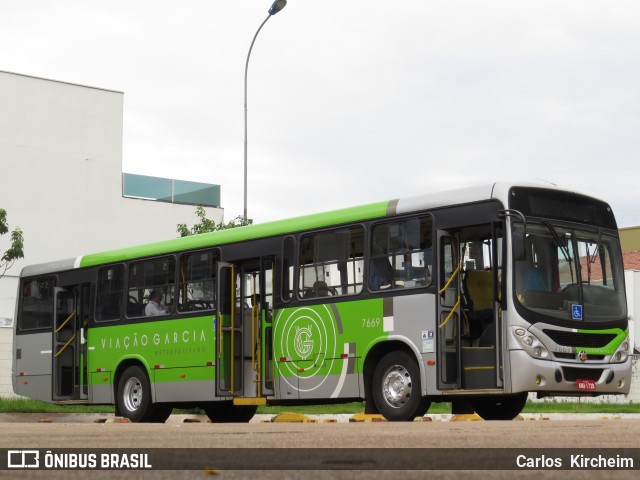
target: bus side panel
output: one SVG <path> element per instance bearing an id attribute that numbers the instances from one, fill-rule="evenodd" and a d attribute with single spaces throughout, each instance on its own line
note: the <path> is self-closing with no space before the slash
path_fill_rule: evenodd
<path id="1" fill-rule="evenodd" d="M 182 368 L 160 369 L 153 370 L 153 383 L 155 390 L 155 402 L 190 402 L 203 401 L 207 402 L 215 399 L 215 367 L 192 367 L 188 369 Z"/>
<path id="2" fill-rule="evenodd" d="M 362 369 L 361 348 L 383 335 L 383 299 L 373 299 L 332 304 L 319 304 L 282 309 L 276 314 L 274 322 L 274 356 L 276 364 L 276 398 L 281 399 L 357 398 L 363 395 L 361 377 Z"/>
<path id="3" fill-rule="evenodd" d="M 19 335 L 14 336 L 14 392 L 19 395 L 52 403 L 52 334 L 48 332 Z"/>
<path id="4" fill-rule="evenodd" d="M 96 404 L 114 404 L 114 389 L 112 383 L 112 372 L 91 372 L 89 375 L 89 403 Z"/>
<path id="5" fill-rule="evenodd" d="M 89 377 L 92 394 L 92 403 L 111 403 L 113 399 L 113 383 L 117 381 L 113 376 L 121 362 L 130 359 L 136 359 L 148 368 L 151 386 L 155 402 L 210 401 L 215 399 L 215 334 L 211 315 L 178 319 L 158 319 L 121 325 L 115 325 L 89 329 L 88 338 L 89 349 L 88 356 Z"/>
<path id="6" fill-rule="evenodd" d="M 393 308 L 391 312 L 387 311 L 385 330 L 392 338 L 405 339 L 405 343 L 413 350 L 415 354 L 420 354 L 418 365 L 420 369 L 421 377 L 422 395 L 433 395 L 437 393 L 437 369 L 433 367 L 426 367 L 428 360 L 436 361 L 436 339 L 437 335 L 436 314 L 436 296 L 432 294 L 420 294 L 418 295 L 402 296 L 393 298 Z"/>
<path id="7" fill-rule="evenodd" d="M 436 392 L 436 369 L 425 370 L 425 362 L 436 358 L 436 334 L 435 295 L 421 294 L 296 307 L 282 310 L 276 315 L 274 327 L 274 346 L 276 365 L 276 397 L 282 399 L 355 398 L 364 396 L 362 381 L 362 371 L 367 352 L 377 344 L 390 340 L 397 340 L 408 346 L 415 356 L 421 373 L 422 395 Z"/>

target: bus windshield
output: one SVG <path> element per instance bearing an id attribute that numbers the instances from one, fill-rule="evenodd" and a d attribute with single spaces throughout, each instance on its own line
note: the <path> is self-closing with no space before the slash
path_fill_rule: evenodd
<path id="1" fill-rule="evenodd" d="M 602 228 L 593 231 L 571 228 L 548 222 L 527 222 L 524 244 L 526 255 L 514 262 L 515 303 L 538 315 L 536 321 L 566 325 L 570 321 L 575 329 L 582 323 L 619 322 L 626 317 L 623 270 L 619 245 L 616 237 L 603 233 Z M 524 230 L 522 223 L 515 223 L 513 236 L 523 238 Z"/>

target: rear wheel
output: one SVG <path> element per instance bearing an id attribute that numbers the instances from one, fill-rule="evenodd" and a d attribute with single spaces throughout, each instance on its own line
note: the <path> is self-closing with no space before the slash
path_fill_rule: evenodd
<path id="1" fill-rule="evenodd" d="M 153 404 L 153 412 L 152 419 L 149 421 L 152 423 L 165 423 L 170 416 L 172 412 L 173 408 L 171 405 L 163 404 Z"/>
<path id="2" fill-rule="evenodd" d="M 134 365 L 127 368 L 122 375 L 118 383 L 117 394 L 117 399 L 116 399 L 118 410 L 122 416 L 133 422 L 150 423 L 164 423 L 170 415 L 172 410 L 171 406 L 163 404 L 152 404 L 151 391 L 149 380 L 146 371 L 140 366 Z"/>
<path id="3" fill-rule="evenodd" d="M 213 402 L 205 404 L 203 407 L 208 418 L 214 423 L 248 423 L 254 416 L 257 410 L 257 406 L 234 406 L 232 402 L 224 401 L 226 402 Z"/>
<path id="4" fill-rule="evenodd" d="M 517 417 L 525 406 L 528 396 L 527 392 L 517 394 L 482 398 L 472 400 L 472 404 L 477 414 L 485 420 L 512 420 Z"/>
<path id="5" fill-rule="evenodd" d="M 373 400 L 379 412 L 389 421 L 411 421 L 417 416 L 424 416 L 430 405 L 426 397 L 421 396 L 421 388 L 419 368 L 414 358 L 404 351 L 395 351 L 387 354 L 378 362 L 373 374 Z"/>

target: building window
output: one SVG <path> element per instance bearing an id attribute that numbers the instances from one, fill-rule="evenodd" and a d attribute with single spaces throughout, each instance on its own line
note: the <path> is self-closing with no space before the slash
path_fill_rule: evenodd
<path id="1" fill-rule="evenodd" d="M 430 217 L 422 217 L 391 221 L 375 225 L 372 230 L 368 276 L 368 284 L 370 289 L 375 291 L 389 289 L 420 287 L 430 285 L 432 277 L 432 223 Z"/>
<path id="2" fill-rule="evenodd" d="M 128 298 L 127 317 L 164 315 L 171 312 L 174 296 L 175 260 L 172 256 L 148 260 L 143 262 L 132 263 L 129 268 Z"/>
<path id="3" fill-rule="evenodd" d="M 19 330 L 51 329 L 53 324 L 54 306 L 54 296 L 55 278 L 49 277 L 24 281 L 22 287 L 21 310 L 19 326 Z"/>
<path id="4" fill-rule="evenodd" d="M 122 315 L 122 307 L 124 292 L 124 265 L 117 265 L 101 269 L 98 274 L 97 300 L 96 311 L 96 321 L 102 321 L 119 320 Z"/>
<path id="5" fill-rule="evenodd" d="M 359 226 L 327 232 L 319 233 L 302 237 L 300 243 L 299 266 L 299 293 L 302 298 L 337 296 L 359 293 L 362 289 L 363 277 L 364 227 Z"/>
<path id="6" fill-rule="evenodd" d="M 216 285 L 216 264 L 213 252 L 209 251 L 185 255 L 181 256 L 180 267 L 179 282 L 178 305 L 178 311 L 182 313 L 204 310 L 211 310 L 215 309 L 216 299 L 215 291 Z"/>

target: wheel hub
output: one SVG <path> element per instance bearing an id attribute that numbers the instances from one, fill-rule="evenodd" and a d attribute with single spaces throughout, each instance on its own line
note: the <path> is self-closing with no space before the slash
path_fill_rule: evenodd
<path id="1" fill-rule="evenodd" d="M 130 411 L 135 411 L 139 408 L 142 401 L 143 395 L 142 385 L 139 379 L 133 377 L 128 379 L 124 387 L 123 392 L 123 396 L 124 406 Z"/>
<path id="2" fill-rule="evenodd" d="M 383 397 L 387 404 L 394 408 L 400 408 L 405 405 L 411 395 L 412 389 L 412 383 L 410 374 L 402 365 L 394 365 L 385 372 L 382 388 Z"/>

